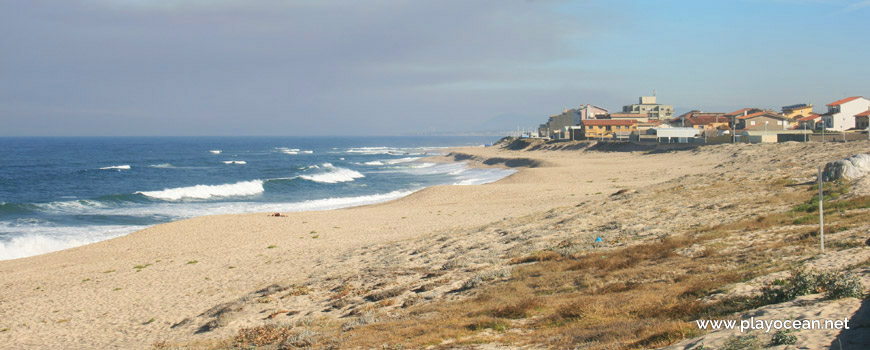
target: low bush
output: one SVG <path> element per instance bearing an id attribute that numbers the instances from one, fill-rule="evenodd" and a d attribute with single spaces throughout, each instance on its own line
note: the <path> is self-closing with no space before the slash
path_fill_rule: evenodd
<path id="1" fill-rule="evenodd" d="M 824 292 L 827 299 L 838 299 L 848 297 L 862 298 L 863 294 L 863 286 L 860 280 L 852 272 L 828 272 L 820 273 L 812 270 L 796 269 L 791 272 L 791 277 L 786 280 L 777 280 L 762 287 L 762 293 L 757 299 L 758 305 L 774 304 L 789 301 L 804 295 Z"/>
<path id="2" fill-rule="evenodd" d="M 792 334 L 790 330 L 779 330 L 774 333 L 771 340 L 770 344 L 771 346 L 786 345 L 793 345 L 797 343 L 797 337 Z"/>

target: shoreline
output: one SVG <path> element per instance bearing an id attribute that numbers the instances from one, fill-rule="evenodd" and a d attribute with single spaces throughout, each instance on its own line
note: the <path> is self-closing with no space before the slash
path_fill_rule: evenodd
<path id="1" fill-rule="evenodd" d="M 0 313 L 7 317 L 0 321 L 0 342 L 28 348 L 142 348 L 158 342 L 207 341 L 231 336 L 241 328 L 259 325 L 272 313 L 288 310 L 283 322 L 324 317 L 345 317 L 349 307 L 324 308 L 338 282 L 347 279 L 391 284 L 407 277 L 391 277 L 394 282 L 377 282 L 380 271 L 412 269 L 396 258 L 421 258 L 415 274 L 437 271 L 455 279 L 436 290 L 444 291 L 461 286 L 468 271 L 447 269 L 466 260 L 494 261 L 504 254 L 473 256 L 458 247 L 486 244 L 491 225 L 516 225 L 516 237 L 571 233 L 562 228 L 563 216 L 584 208 L 584 221 L 578 229 L 590 229 L 620 218 L 626 212 L 599 212 L 616 194 L 642 190 L 652 195 L 661 184 L 711 172 L 719 165 L 732 161 L 733 150 L 767 151 L 728 146 L 713 146 L 700 155 L 690 152 L 651 154 L 545 150 L 513 151 L 496 148 L 461 148 L 444 157 L 466 157 L 487 167 L 518 160 L 537 162 L 498 181 L 481 186 L 432 186 L 401 198 L 381 203 L 325 211 L 289 213 L 286 217 L 270 217 L 264 213 L 205 216 L 159 225 L 111 240 L 28 258 L 0 262 L 3 289 L 0 293 Z M 291 298 L 272 298 L 257 291 L 272 290 L 270 286 L 293 286 L 312 290 Z M 543 240 L 510 254 L 542 249 Z M 626 218 L 636 221 L 655 212 L 642 212 Z M 229 318 L 219 309 L 238 306 Z M 452 297 L 446 294 L 434 294 L 433 298 Z M 784 148 L 807 149 L 802 144 Z"/>
<path id="2" fill-rule="evenodd" d="M 109 240 L 36 256 L 0 262 L 4 291 L 1 296 L 0 312 L 9 318 L 0 327 L 10 329 L 0 334 L 0 339 L 10 343 L 39 347 L 46 334 L 66 334 L 44 346 L 135 347 L 152 343 L 167 334 L 183 335 L 171 326 L 214 305 L 280 280 L 304 281 L 318 266 L 328 266 L 340 253 L 379 243 L 411 239 L 439 231 L 477 226 L 511 217 L 527 215 L 549 207 L 569 205 L 575 201 L 567 195 L 544 197 L 528 200 L 536 190 L 528 188 L 528 184 L 538 185 L 533 169 L 523 169 L 498 181 L 481 186 L 431 186 L 404 197 L 381 203 L 324 211 L 288 213 L 286 217 L 269 217 L 264 213 L 203 216 L 154 226 Z M 560 185 L 554 182 L 545 182 L 546 191 L 555 192 Z M 287 266 L 293 273 L 280 273 L 281 266 Z M 102 334 L 95 334 L 96 329 L 107 329 Z M 474 147 L 475 151 L 497 151 Z"/>
<path id="3" fill-rule="evenodd" d="M 284 203 L 278 202 L 273 203 L 267 202 L 259 203 L 253 208 L 246 209 L 242 207 L 240 212 L 208 213 L 180 218 L 171 221 L 136 227 L 131 232 L 126 230 L 133 227 L 125 227 L 125 232 L 108 234 L 100 238 L 93 238 L 79 239 L 71 238 L 54 242 L 55 238 L 49 237 L 44 238 L 57 246 L 67 246 L 64 248 L 35 254 L 4 259 L 0 259 L 0 262 L 29 258 L 53 253 L 119 238 L 159 225 L 201 217 L 225 215 L 238 215 L 281 212 L 286 213 L 317 211 L 325 211 L 364 206 L 388 202 L 399 199 L 432 186 L 441 186 L 462 185 L 457 183 L 446 183 L 417 188 L 398 189 L 388 192 L 346 197 L 329 197 Z M 442 158 L 447 154 L 440 152 L 455 149 L 461 149 L 467 147 L 437 147 L 435 148 L 425 148 L 424 151 L 434 151 L 440 154 L 417 158 L 416 162 L 420 163 L 427 162 L 433 162 L 445 164 L 452 163 L 462 163 Z M 18 239 L 31 237 L 26 235 L 13 237 L 8 243 L 10 248 Z M 470 164 L 466 166 L 471 169 L 478 169 L 484 167 L 471 166 Z M 484 183 L 500 181 L 509 174 L 494 181 Z M 36 238 L 43 237 L 37 234 Z M 341 203 L 332 203 L 337 201 Z"/>
<path id="4" fill-rule="evenodd" d="M 0 324 L 0 337 L 5 343 L 47 348 L 66 346 L 137 348 L 161 339 L 157 335 L 171 330 L 172 325 L 219 302 L 261 287 L 275 280 L 302 280 L 314 270 L 306 260 L 325 260 L 344 251 L 381 242 L 412 238 L 433 231 L 484 224 L 502 218 L 492 213 L 497 204 L 479 208 L 476 215 L 457 222 L 439 220 L 443 216 L 459 215 L 451 207 L 454 203 L 439 204 L 443 198 L 461 198 L 463 193 L 482 186 L 439 185 L 427 187 L 405 196 L 384 202 L 320 211 L 291 212 L 280 218 L 270 217 L 265 213 L 207 215 L 156 225 L 108 240 L 34 256 L 0 261 L 3 291 L 0 295 L 0 312 L 8 318 Z M 289 275 L 265 273 L 252 281 L 241 277 L 257 275 L 261 267 L 269 264 L 294 266 L 298 271 Z M 66 333 L 61 339 L 43 344 L 44 334 Z M 127 313 L 127 324 L 121 326 L 109 316 Z M 366 220 L 370 225 L 364 229 L 354 228 L 360 217 L 375 218 Z M 98 328 L 113 330 L 100 335 L 104 339 L 89 339 Z M 145 343 L 136 333 L 150 330 L 154 331 Z M 292 237 L 283 237 L 277 231 L 296 228 Z M 193 301 L 182 312 L 178 312 L 181 300 Z M 488 185 L 499 186 L 517 172 Z M 401 222 L 412 215 L 425 218 L 407 223 Z M 204 293 L 194 301 L 188 290 Z M 280 258 L 279 255 L 303 255 L 307 258 Z M 230 237 L 216 237 L 212 232 L 230 233 Z M 145 322 L 153 318 L 159 319 L 162 326 L 158 328 L 156 322 Z M 412 210 L 403 209 L 409 202 L 417 206 Z M 384 211 L 397 214 L 383 216 Z"/>

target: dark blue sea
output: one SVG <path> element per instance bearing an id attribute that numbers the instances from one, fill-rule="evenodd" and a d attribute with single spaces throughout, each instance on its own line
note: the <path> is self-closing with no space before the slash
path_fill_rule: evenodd
<path id="1" fill-rule="evenodd" d="M 258 212 L 283 212 L 331 209 L 375 203 L 402 197 L 428 186 L 445 184 L 464 185 L 489 183 L 508 175 L 513 171 L 498 169 L 472 169 L 463 164 L 439 164 L 421 161 L 426 156 L 439 154 L 445 147 L 482 145 L 496 140 L 491 137 L 327 137 L 311 138 L 287 137 L 127 137 L 123 138 L 0 138 L 0 260 L 31 256 L 117 237 L 156 224 L 203 215 Z"/>

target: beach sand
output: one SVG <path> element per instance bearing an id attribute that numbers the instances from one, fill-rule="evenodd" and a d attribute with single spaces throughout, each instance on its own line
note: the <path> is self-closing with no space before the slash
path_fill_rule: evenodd
<path id="1" fill-rule="evenodd" d="M 434 186 L 386 203 L 327 211 L 287 213 L 285 217 L 273 217 L 266 213 L 200 217 L 151 227 L 119 238 L 44 255 L 0 262 L 0 343 L 11 348 L 43 349 L 66 348 L 101 348 L 142 349 L 158 342 L 198 341 L 230 336 L 243 327 L 265 318 L 259 309 L 240 312 L 234 320 L 210 327 L 203 323 L 239 302 L 271 293 L 257 293 L 273 284 L 302 286 L 314 280 L 328 280 L 329 275 L 357 275 L 375 262 L 383 263 L 395 254 L 411 255 L 436 243 L 433 237 L 448 232 L 468 235 L 468 242 L 475 242 L 473 234 L 486 224 L 526 217 L 553 217 L 547 211 L 604 200 L 620 190 L 654 189 L 660 184 L 691 176 L 702 176 L 734 158 L 735 152 L 755 145 L 728 145 L 706 152 L 685 151 L 650 154 L 643 152 L 588 152 L 543 146 L 533 151 L 490 148 L 451 149 L 451 154 L 428 161 L 467 162 L 474 166 L 516 166 L 517 173 L 492 184 L 469 186 Z M 297 304 L 285 300 L 282 305 L 308 316 L 321 316 L 320 305 Z M 852 152 L 853 148 L 841 148 L 819 157 L 833 157 Z M 604 211 L 595 222 L 616 220 Z M 446 255 L 438 259 L 455 262 L 456 256 Z M 669 198 L 660 198 L 659 206 L 668 206 Z M 401 246 L 402 252 L 383 248 Z"/>
<path id="2" fill-rule="evenodd" d="M 545 163 L 545 167 L 525 168 L 499 182 L 477 186 L 435 186 L 387 203 L 328 211 L 288 213 L 286 217 L 270 217 L 267 213 L 200 217 L 156 226 L 119 238 L 40 256 L 1 262 L 0 323 L 0 343 L 30 348 L 88 347 L 93 348 L 140 348 L 158 341 L 189 338 L 191 334 L 169 328 L 174 324 L 217 305 L 278 281 L 302 281 L 319 266 L 328 267 L 344 252 L 367 245 L 400 240 L 410 240 L 441 230 L 473 227 L 494 221 L 526 215 L 576 203 L 578 199 L 609 195 L 620 188 L 644 186 L 705 169 L 713 162 L 683 154 L 670 154 L 648 157 L 627 153 L 585 153 L 566 157 L 564 153 L 540 151 L 533 154 L 535 160 Z M 471 148 L 451 151 L 473 155 L 482 160 L 501 157 L 524 158 L 529 155 L 488 148 Z M 440 161 L 454 161 L 449 157 L 440 157 Z M 475 166 L 487 166 L 473 160 Z"/>

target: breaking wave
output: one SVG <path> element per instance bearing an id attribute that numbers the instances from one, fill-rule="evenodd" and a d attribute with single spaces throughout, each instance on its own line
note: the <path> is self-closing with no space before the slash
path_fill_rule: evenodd
<path id="1" fill-rule="evenodd" d="M 142 226 L 125 226 L 121 225 L 101 226 L 60 226 L 56 227 L 36 226 L 11 227 L 3 224 L 2 230 L 17 234 L 8 240 L 0 240 L 0 260 L 14 259 L 43 254 L 105 240 L 127 234 L 144 227 Z"/>
<path id="2" fill-rule="evenodd" d="M 114 166 L 110 166 L 98 168 L 101 170 L 127 170 L 131 169 L 131 166 L 129 165 L 118 165 Z"/>
<path id="3" fill-rule="evenodd" d="M 264 193 L 263 180 L 254 180 L 250 181 L 238 182 L 233 184 L 213 185 L 198 185 L 194 186 L 164 189 L 160 191 L 140 191 L 135 194 L 141 194 L 153 198 L 169 201 L 176 201 L 184 199 L 207 199 L 215 197 L 225 197 L 248 196 Z"/>
<path id="4" fill-rule="evenodd" d="M 363 174 L 353 170 L 339 167 L 336 167 L 330 163 L 324 163 L 319 167 L 326 170 L 326 172 L 312 175 L 300 175 L 299 178 L 315 182 L 324 183 L 329 183 L 350 182 L 356 179 L 366 177 Z"/>

